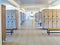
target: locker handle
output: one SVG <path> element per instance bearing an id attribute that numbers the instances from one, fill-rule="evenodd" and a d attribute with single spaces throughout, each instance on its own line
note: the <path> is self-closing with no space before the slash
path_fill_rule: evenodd
<path id="1" fill-rule="evenodd" d="M 54 17 L 53 15 L 52 17 Z"/>
<path id="2" fill-rule="evenodd" d="M 56 22 L 58 22 L 57 20 Z"/>
<path id="3" fill-rule="evenodd" d="M 9 17 L 9 16 L 8 15 L 8 17 Z"/>
<path id="4" fill-rule="evenodd" d="M 57 15 L 56 17 L 58 17 Z"/>
<path id="5" fill-rule="evenodd" d="M 52 22 L 54 22 L 53 20 Z"/>
<path id="6" fill-rule="evenodd" d="M 13 21 L 12 22 L 13 24 Z"/>
<path id="7" fill-rule="evenodd" d="M 13 16 L 12 15 L 12 17 L 13 17 Z"/>
<path id="8" fill-rule="evenodd" d="M 9 24 L 9 21 L 8 22 Z"/>

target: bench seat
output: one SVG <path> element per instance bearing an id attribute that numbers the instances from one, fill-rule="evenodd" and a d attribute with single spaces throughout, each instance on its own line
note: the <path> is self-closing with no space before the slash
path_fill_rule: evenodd
<path id="1" fill-rule="evenodd" d="M 60 30 L 60 28 L 48 28 L 48 30 Z"/>
<path id="2" fill-rule="evenodd" d="M 60 31 L 60 28 L 48 28 L 47 31 L 48 35 L 50 35 L 50 33 L 60 33 L 60 32 L 49 32 L 52 31 Z"/>
<path id="3" fill-rule="evenodd" d="M 16 28 L 6 28 L 6 30 L 10 30 L 10 32 L 5 32 L 7 33 L 11 33 L 12 36 L 13 30 Z"/>

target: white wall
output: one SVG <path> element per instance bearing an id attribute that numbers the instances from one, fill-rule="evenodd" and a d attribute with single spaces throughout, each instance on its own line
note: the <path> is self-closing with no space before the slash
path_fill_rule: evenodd
<path id="1" fill-rule="evenodd" d="M 1 21 L 1 4 L 0 6 L 0 45 L 2 45 L 2 33 L 1 26 L 2 28 Z"/>

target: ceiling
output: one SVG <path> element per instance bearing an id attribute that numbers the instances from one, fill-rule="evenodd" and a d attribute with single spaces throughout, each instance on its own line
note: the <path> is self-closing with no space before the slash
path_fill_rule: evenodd
<path id="1" fill-rule="evenodd" d="M 55 2 L 59 0 L 13 0 L 20 5 L 47 5 Z"/>
<path id="2" fill-rule="evenodd" d="M 0 0 L 0 3 L 6 3 L 4 4 L 9 3 L 18 7 L 25 6 L 37 6 L 38 4 L 38 6 L 42 5 L 46 6 L 44 5 L 55 5 L 59 3 L 60 3 L 60 0 Z"/>
<path id="3" fill-rule="evenodd" d="M 60 1 L 60 0 L 2 0 L 0 1 L 1 4 L 1 1 L 3 1 L 3 3 L 8 3 L 12 4 L 12 5 L 20 8 L 24 8 L 26 11 L 27 9 L 32 10 L 30 9 L 34 10 L 38 9 L 39 10 L 41 8 L 47 8 L 48 6 L 52 6 L 57 4 L 60 4 Z M 58 2 L 59 2 L 59 3 L 58 3 Z"/>
<path id="4" fill-rule="evenodd" d="M 53 6 L 60 5 L 60 0 L 55 0 L 51 2 L 50 5 Z"/>
<path id="5" fill-rule="evenodd" d="M 0 0 L 0 4 L 2 4 L 6 6 L 11 6 L 9 5 L 13 6 L 15 5 L 13 5 L 9 2 L 6 0 Z"/>
<path id="6" fill-rule="evenodd" d="M 7 0 L 8 2 L 18 7 L 21 6 L 19 7 L 31 6 L 37 6 L 37 5 L 41 7 L 40 5 L 46 6 L 50 5 L 56 1 L 57 0 Z"/>
<path id="7" fill-rule="evenodd" d="M 48 4 L 48 0 L 13 0 L 19 4 L 24 5 L 38 5 L 45 4 L 43 5 Z"/>

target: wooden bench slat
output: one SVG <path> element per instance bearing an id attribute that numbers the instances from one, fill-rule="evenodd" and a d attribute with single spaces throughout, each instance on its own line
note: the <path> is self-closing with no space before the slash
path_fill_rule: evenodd
<path id="1" fill-rule="evenodd" d="M 7 30 L 12 29 L 18 29 L 16 28 L 6 28 Z"/>
<path id="2" fill-rule="evenodd" d="M 48 28 L 48 30 L 60 30 L 60 28 Z"/>

